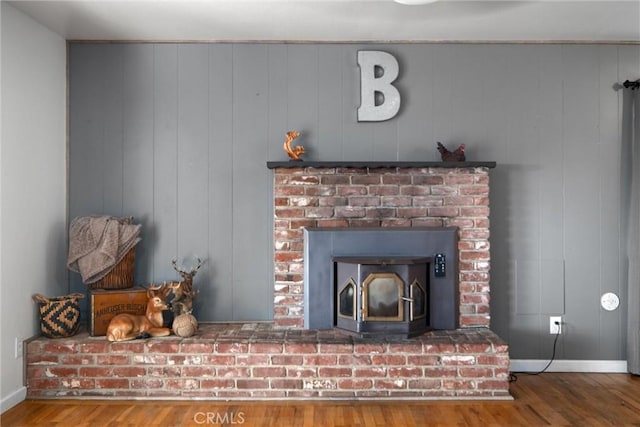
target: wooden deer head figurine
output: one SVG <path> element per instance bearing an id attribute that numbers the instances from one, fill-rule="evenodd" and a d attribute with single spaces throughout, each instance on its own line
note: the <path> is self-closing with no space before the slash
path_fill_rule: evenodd
<path id="1" fill-rule="evenodd" d="M 198 264 L 188 271 L 182 269 L 177 266 L 176 259 L 171 260 L 173 267 L 180 276 L 182 280 L 178 282 L 172 282 L 168 285 L 172 288 L 173 298 L 169 301 L 175 316 L 183 314 L 191 314 L 193 307 L 193 299 L 198 293 L 198 291 L 193 290 L 193 279 L 199 269 L 202 265 L 202 260 L 197 258 Z"/>
<path id="2" fill-rule="evenodd" d="M 167 336 L 171 333 L 170 329 L 163 327 L 163 320 L 162 311 L 169 309 L 165 299 L 172 290 L 169 286 L 153 286 L 146 290 L 148 299 L 145 315 L 119 314 L 112 319 L 109 324 L 106 335 L 108 341 L 124 341 L 139 338 Z"/>

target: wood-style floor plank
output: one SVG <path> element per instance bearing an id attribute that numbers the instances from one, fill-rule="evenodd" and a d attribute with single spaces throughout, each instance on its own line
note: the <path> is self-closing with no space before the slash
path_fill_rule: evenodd
<path id="1" fill-rule="evenodd" d="M 640 426 L 640 377 L 622 374 L 545 373 L 537 376 L 521 375 L 511 385 L 512 401 L 289 401 L 285 399 L 277 401 L 180 401 L 32 400 L 23 402 L 2 414 L 0 421 L 1 427 L 64 426 L 164 426 L 279 426 L 313 427 L 392 426 L 412 427 L 425 426 L 464 427 L 521 426 Z"/>

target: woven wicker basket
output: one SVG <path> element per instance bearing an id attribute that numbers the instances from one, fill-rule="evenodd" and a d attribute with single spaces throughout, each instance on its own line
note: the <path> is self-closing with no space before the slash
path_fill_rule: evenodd
<path id="1" fill-rule="evenodd" d="M 33 295 L 33 300 L 39 305 L 41 331 L 44 336 L 51 338 L 62 338 L 71 336 L 76 334 L 79 328 L 80 322 L 80 310 L 79 299 L 85 296 L 81 293 L 75 293 L 65 296 L 52 298 L 48 298 L 38 294 Z"/>
<path id="2" fill-rule="evenodd" d="M 126 289 L 134 286 L 135 247 L 130 249 L 121 261 L 103 278 L 93 283 L 88 284 L 89 289 Z"/>

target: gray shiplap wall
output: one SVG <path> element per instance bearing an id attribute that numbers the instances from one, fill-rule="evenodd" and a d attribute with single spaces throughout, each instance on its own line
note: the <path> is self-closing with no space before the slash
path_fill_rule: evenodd
<path id="1" fill-rule="evenodd" d="M 195 282 L 201 291 L 196 309 L 200 320 L 270 319 L 272 315 L 272 176 L 265 162 L 287 159 L 281 148 L 286 130 L 299 129 L 310 160 L 438 160 L 434 142 L 467 143 L 469 160 L 497 160 L 498 166 L 492 173 L 492 328 L 510 342 L 513 358 L 547 358 L 549 350 L 548 315 L 563 315 L 566 323 L 558 354 L 565 359 L 624 359 L 625 309 L 605 313 L 599 306 L 600 293 L 614 291 L 626 304 L 623 273 L 624 253 L 620 238 L 620 145 L 622 93 L 614 89 L 614 83 L 640 77 L 640 47 L 607 45 L 301 44 L 72 44 L 69 49 L 70 77 L 70 217 L 98 213 L 135 216 L 144 226 L 144 240 L 138 250 L 136 276 L 140 284 L 177 278 L 169 263 L 174 256 L 189 261 L 195 254 L 207 259 Z M 402 109 L 396 118 L 382 123 L 356 123 L 360 78 L 355 56 L 359 49 L 383 49 L 398 58 L 401 72 L 396 84 L 402 95 Z M 85 290 L 76 275 L 71 276 L 71 291 Z"/>

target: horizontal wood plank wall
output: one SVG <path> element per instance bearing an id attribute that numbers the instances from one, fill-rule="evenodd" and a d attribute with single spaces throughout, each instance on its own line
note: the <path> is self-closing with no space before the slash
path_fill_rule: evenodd
<path id="1" fill-rule="evenodd" d="M 619 141 L 622 95 L 612 87 L 616 82 L 638 78 L 640 46 L 539 45 L 368 44 L 71 44 L 69 51 L 70 78 L 69 217 L 99 213 L 134 216 L 145 226 L 135 269 L 139 284 L 178 278 L 169 263 L 174 256 L 189 264 L 195 254 L 207 260 L 195 280 L 201 292 L 195 308 L 201 320 L 269 320 L 272 316 L 273 287 L 272 242 L 272 173 L 264 166 L 268 160 L 286 160 L 281 148 L 286 130 L 301 130 L 300 144 L 307 146 L 309 160 L 437 160 L 436 140 L 449 145 L 467 143 L 469 160 L 497 160 L 498 166 L 492 173 L 492 328 L 511 344 L 512 358 L 546 358 L 552 342 L 548 332 L 548 315 L 564 315 L 566 332 L 560 339 L 558 357 L 572 359 L 623 359 L 625 311 L 605 312 L 599 308 L 599 294 L 610 291 L 625 297 L 624 274 L 604 266 L 625 266 L 619 237 L 620 219 Z M 400 61 L 400 74 L 397 84 L 402 96 L 400 115 L 383 123 L 358 123 L 359 75 L 355 54 L 361 49 L 389 51 Z M 85 290 L 75 273 L 71 278 L 70 291 Z"/>

